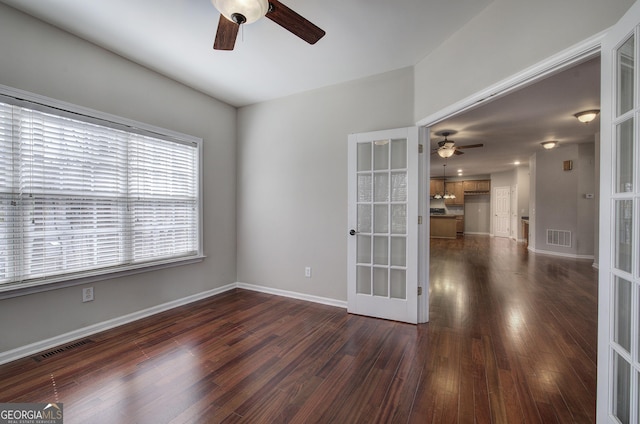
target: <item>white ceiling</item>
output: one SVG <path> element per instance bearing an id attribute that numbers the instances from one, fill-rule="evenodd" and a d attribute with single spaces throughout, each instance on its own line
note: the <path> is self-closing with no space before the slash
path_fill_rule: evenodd
<path id="1" fill-rule="evenodd" d="M 414 65 L 487 6 L 492 0 L 282 0 L 285 4 L 326 31 L 326 36 L 314 45 L 309 45 L 268 19 L 263 19 L 242 28 L 234 51 L 214 51 L 212 47 L 220 14 L 208 0 L 0 0 L 5 3 L 169 77 L 235 106 L 242 106 Z"/>
<path id="2" fill-rule="evenodd" d="M 559 142 L 558 148 L 564 145 L 580 143 L 593 143 L 600 124 L 599 116 L 589 124 L 580 123 L 573 115 L 578 112 L 600 108 L 600 61 L 598 57 L 556 74 L 484 105 L 441 122 L 431 128 L 431 148 L 437 148 L 437 142 L 444 139 L 434 133 L 446 130 L 458 131 L 448 140 L 454 140 L 456 145 L 485 144 L 480 148 L 465 149 L 463 155 L 456 155 L 446 160 L 433 153 L 431 160 L 431 175 L 442 177 L 443 173 L 443 164 L 447 163 L 446 172 L 447 177 L 455 176 L 458 169 L 463 169 L 463 175 L 472 176 L 514 169 L 514 162 L 518 161 L 527 166 L 530 156 L 538 152 L 546 153 L 540 144 L 544 141 L 555 140 Z"/>
<path id="3" fill-rule="evenodd" d="M 200 91 L 238 107 L 377 74 L 414 65 L 490 4 L 490 0 L 282 0 L 285 4 L 326 31 L 327 35 L 315 45 L 309 45 L 266 18 L 245 26 L 239 35 L 234 52 L 212 50 L 219 14 L 208 0 L 0 0 L 5 3 Z M 540 142 L 553 138 L 564 144 L 593 141 L 593 134 L 598 131 L 599 119 L 588 125 L 580 124 L 572 115 L 578 111 L 599 108 L 599 60 L 595 59 L 436 125 L 432 129 L 432 133 L 447 129 L 459 132 L 451 137 L 459 145 L 485 143 L 483 148 L 465 150 L 465 154 L 448 159 L 447 176 L 462 168 L 466 177 L 512 169 L 515 159 L 527 163 L 531 154 L 541 150 Z M 444 160 L 432 155 L 432 175 L 441 177 Z M 441 137 L 432 137 L 431 148 L 435 147 Z"/>

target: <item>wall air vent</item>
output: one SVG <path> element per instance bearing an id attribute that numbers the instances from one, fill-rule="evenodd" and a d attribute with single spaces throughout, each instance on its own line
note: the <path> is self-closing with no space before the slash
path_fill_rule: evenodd
<path id="1" fill-rule="evenodd" d="M 563 230 L 559 230 L 547 229 L 547 245 L 566 247 L 572 247 L 572 239 L 570 231 Z"/>

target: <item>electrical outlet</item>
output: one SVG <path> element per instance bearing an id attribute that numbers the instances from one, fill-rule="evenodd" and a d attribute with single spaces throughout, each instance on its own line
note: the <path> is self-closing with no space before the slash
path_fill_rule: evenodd
<path id="1" fill-rule="evenodd" d="M 82 288 L 82 302 L 89 302 L 94 300 L 94 291 L 93 287 Z"/>
<path id="2" fill-rule="evenodd" d="M 307 278 L 311 278 L 312 268 L 310 267 L 305 267 L 305 277 Z"/>

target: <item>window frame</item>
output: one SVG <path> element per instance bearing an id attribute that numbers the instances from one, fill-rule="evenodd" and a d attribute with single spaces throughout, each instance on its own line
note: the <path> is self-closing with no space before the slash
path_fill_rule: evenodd
<path id="1" fill-rule="evenodd" d="M 197 251 L 195 255 L 162 259 L 150 262 L 136 263 L 110 268 L 91 270 L 70 274 L 65 274 L 41 280 L 5 284 L 0 286 L 0 300 L 51 290 L 85 284 L 132 275 L 201 262 L 205 258 L 203 247 L 203 140 L 197 137 L 99 111 L 11 87 L 0 85 L 0 101 L 49 113 L 53 112 L 59 115 L 86 122 L 177 143 L 194 145 L 197 151 L 198 168 L 197 177 L 197 197 L 198 219 L 197 224 L 198 242 Z"/>

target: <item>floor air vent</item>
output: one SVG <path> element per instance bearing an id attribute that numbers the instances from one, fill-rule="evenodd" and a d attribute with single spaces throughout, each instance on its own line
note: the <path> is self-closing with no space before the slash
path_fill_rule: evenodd
<path id="1" fill-rule="evenodd" d="M 571 232 L 564 230 L 557 230 L 547 229 L 547 245 L 559 246 L 564 247 L 572 247 L 571 236 Z"/>
<path id="2" fill-rule="evenodd" d="M 36 362 L 40 362 L 46 359 L 51 358 L 59 354 L 70 351 L 74 349 L 88 344 L 93 343 L 93 341 L 89 339 L 84 339 L 65 346 L 56 348 L 52 350 L 39 354 L 33 357 Z"/>

